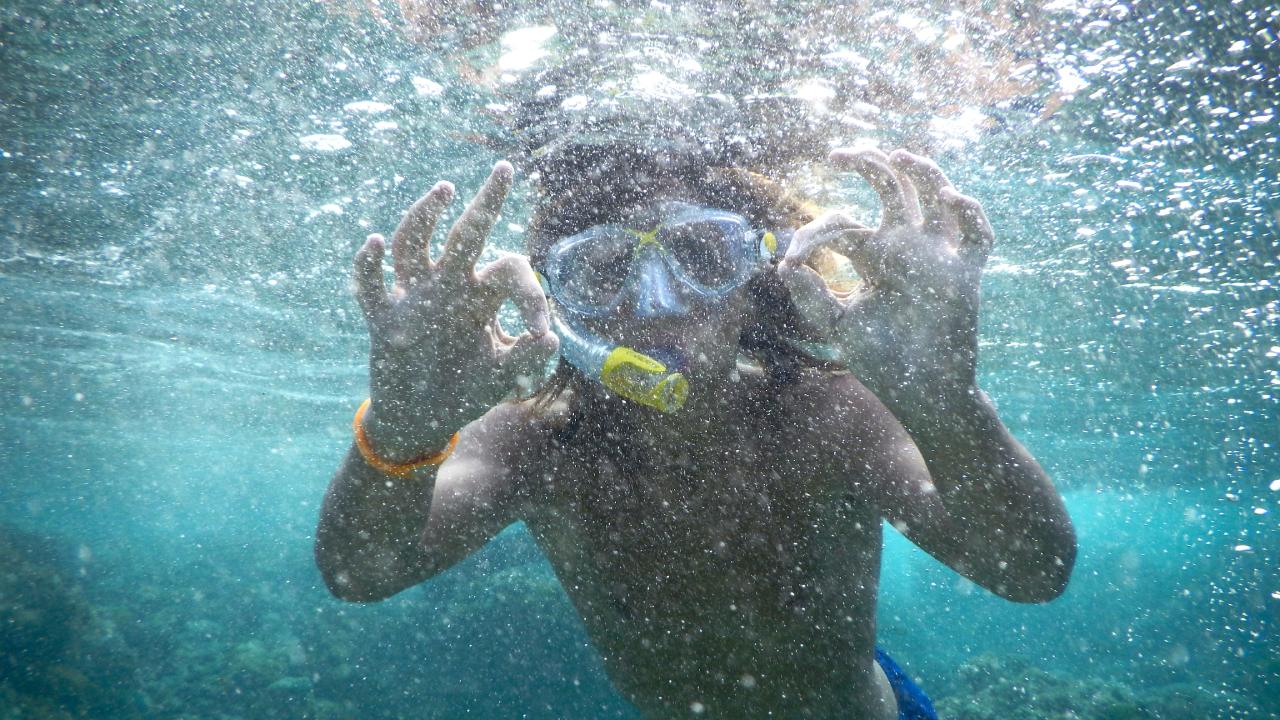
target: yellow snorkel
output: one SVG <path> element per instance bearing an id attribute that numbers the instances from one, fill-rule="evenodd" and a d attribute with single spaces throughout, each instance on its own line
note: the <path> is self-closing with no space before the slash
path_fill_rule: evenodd
<path id="1" fill-rule="evenodd" d="M 682 408 L 688 397 L 689 384 L 683 373 L 671 370 L 659 360 L 624 346 L 614 345 L 581 329 L 566 323 L 553 313 L 552 317 L 553 329 L 560 341 L 560 351 L 563 357 L 581 372 L 600 381 L 606 388 L 623 397 L 665 413 L 673 413 Z"/>

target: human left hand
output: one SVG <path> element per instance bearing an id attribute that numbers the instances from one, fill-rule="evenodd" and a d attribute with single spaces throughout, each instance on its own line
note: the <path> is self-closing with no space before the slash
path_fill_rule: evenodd
<path id="1" fill-rule="evenodd" d="M 974 393 L 980 276 L 995 237 L 981 204 L 957 191 L 934 162 L 900 149 L 889 155 L 873 150 L 835 150 L 828 159 L 836 168 L 857 170 L 879 194 L 883 209 L 879 228 L 866 228 L 842 213 L 828 213 L 799 229 L 777 269 L 800 312 L 839 354 L 843 364 L 906 423 L 911 415 L 946 408 Z M 849 258 L 863 283 L 848 294 L 835 291 L 807 263 L 819 248 L 828 248 Z"/>

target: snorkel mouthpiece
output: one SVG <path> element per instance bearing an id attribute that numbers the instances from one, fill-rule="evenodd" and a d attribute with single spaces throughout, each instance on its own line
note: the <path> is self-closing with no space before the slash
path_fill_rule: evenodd
<path id="1" fill-rule="evenodd" d="M 606 357 L 599 378 L 606 387 L 622 396 L 666 413 L 671 413 L 680 409 L 687 399 L 689 387 L 687 380 L 681 372 L 669 372 L 664 364 L 653 358 L 626 347 L 617 346 Z"/>
<path id="2" fill-rule="evenodd" d="M 669 370 L 667 365 L 654 358 L 627 347 L 615 345 L 553 315 L 553 328 L 560 340 L 560 350 L 563 357 L 578 370 L 599 381 L 615 394 L 665 413 L 674 413 L 682 408 L 688 397 L 689 383 L 681 372 Z"/>

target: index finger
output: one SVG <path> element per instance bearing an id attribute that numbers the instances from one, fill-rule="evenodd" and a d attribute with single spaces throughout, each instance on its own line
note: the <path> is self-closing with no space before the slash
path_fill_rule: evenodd
<path id="1" fill-rule="evenodd" d="M 891 163 L 913 182 L 917 189 L 925 221 L 937 224 L 943 221 L 939 206 L 943 190 L 953 186 L 940 167 L 928 158 L 914 154 L 902 149 L 897 149 L 890 156 Z"/>
<path id="2" fill-rule="evenodd" d="M 995 234 L 982 206 L 976 199 L 959 193 L 952 188 L 946 188 L 940 194 L 941 200 L 953 213 L 961 231 L 961 241 L 957 251 L 978 266 L 984 265 L 994 243 Z"/>
<path id="3" fill-rule="evenodd" d="M 882 206 L 881 227 L 888 227 L 902 224 L 910 221 L 911 215 L 907 196 L 908 192 L 890 165 L 888 159 L 884 154 L 872 149 L 857 151 L 836 149 L 829 154 L 829 161 L 838 169 L 853 169 L 863 176 L 879 195 Z"/>
<path id="4" fill-rule="evenodd" d="M 447 272 L 458 272 L 474 268 L 500 212 L 501 207 L 511 187 L 514 171 L 512 165 L 505 160 L 497 163 L 483 186 L 450 231 L 440 264 Z"/>

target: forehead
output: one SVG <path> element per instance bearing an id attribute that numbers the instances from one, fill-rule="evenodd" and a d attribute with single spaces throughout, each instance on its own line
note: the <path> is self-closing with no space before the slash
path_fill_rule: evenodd
<path id="1" fill-rule="evenodd" d="M 649 230 L 668 223 L 702 219 L 729 220 L 741 222 L 746 221 L 741 215 L 725 209 L 701 204 L 687 200 L 673 199 L 663 199 L 627 208 L 612 224 L 621 224 L 639 230 Z"/>

